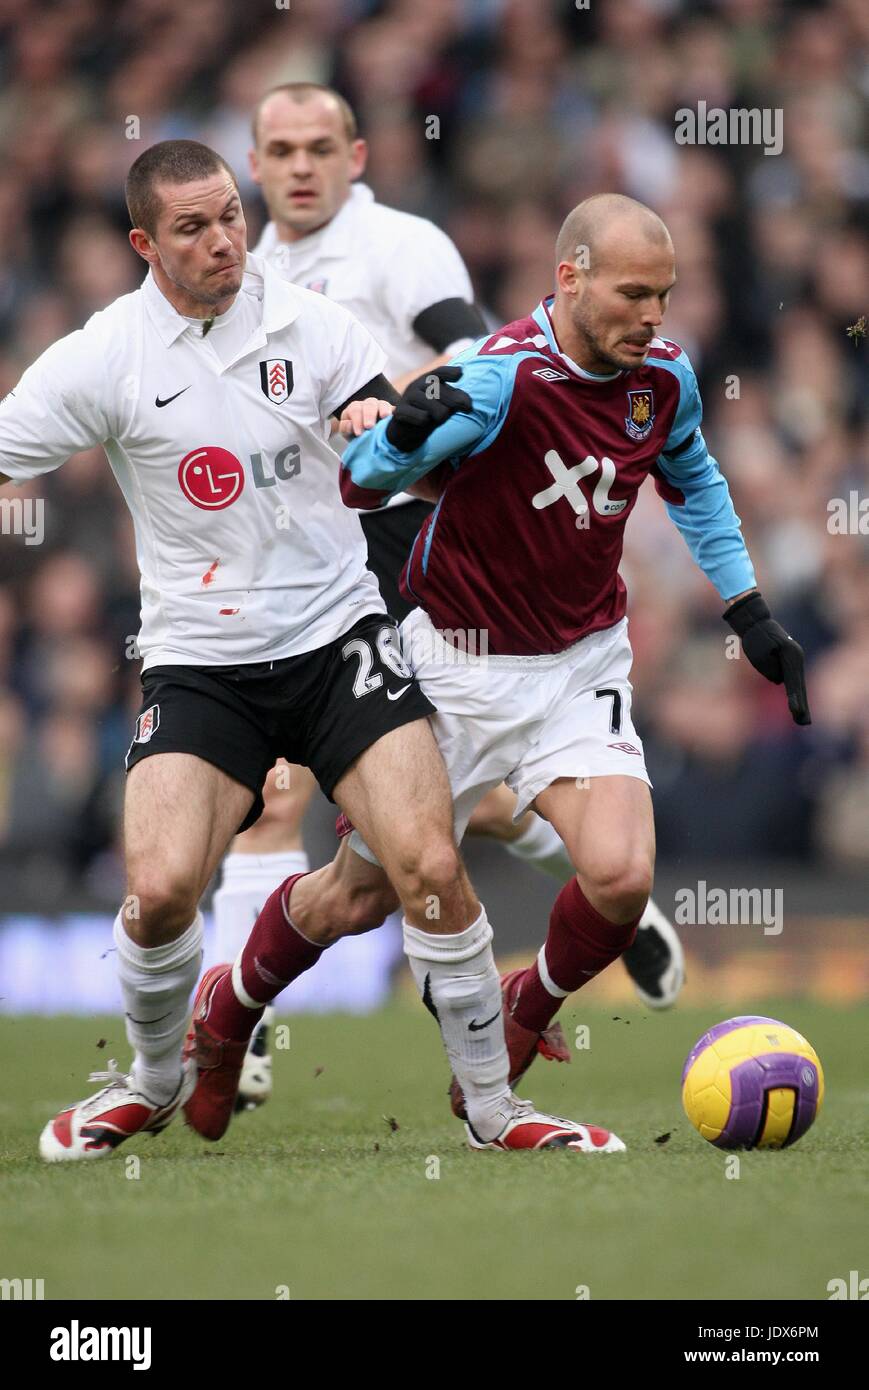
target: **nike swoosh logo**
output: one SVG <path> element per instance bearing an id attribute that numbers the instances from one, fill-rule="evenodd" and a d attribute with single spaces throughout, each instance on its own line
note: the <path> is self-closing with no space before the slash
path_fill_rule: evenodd
<path id="1" fill-rule="evenodd" d="M 411 688 L 410 684 L 409 684 L 395 692 L 387 691 L 387 698 L 392 701 L 400 699 L 407 690 Z"/>
<path id="2" fill-rule="evenodd" d="M 491 1025 L 501 1014 L 502 1010 L 499 1008 L 490 1018 L 479 1024 L 476 1020 L 472 1020 L 468 1026 L 470 1031 L 480 1031 Z"/>
<path id="3" fill-rule="evenodd" d="M 159 1023 L 163 1021 L 171 1016 L 171 1010 L 170 1012 L 156 1019 L 142 1020 L 138 1020 L 128 1013 L 124 1016 L 135 1024 L 142 1026 Z"/>
<path id="4" fill-rule="evenodd" d="M 159 396 L 155 397 L 155 404 L 157 408 L 161 408 L 169 404 L 190 388 L 189 384 L 188 387 L 184 388 L 171 397 L 161 400 Z"/>

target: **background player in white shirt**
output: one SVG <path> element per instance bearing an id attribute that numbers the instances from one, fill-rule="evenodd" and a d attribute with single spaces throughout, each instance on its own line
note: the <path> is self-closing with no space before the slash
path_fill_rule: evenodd
<path id="1" fill-rule="evenodd" d="M 449 786 L 426 716 L 431 709 L 404 662 L 366 559 L 362 529 L 340 502 L 337 461 L 328 444 L 331 418 L 359 396 L 395 395 L 382 373 L 384 356 L 365 329 L 343 308 L 289 283 L 252 258 L 246 275 L 246 228 L 235 178 L 221 157 L 194 141 L 165 141 L 140 154 L 127 177 L 132 246 L 151 267 L 146 282 L 44 352 L 0 406 L 0 482 L 29 480 L 56 468 L 76 451 L 102 444 L 133 516 L 142 584 L 143 704 L 127 761 L 124 825 L 127 896 L 113 929 L 129 1039 L 135 1054 L 130 1077 L 111 1069 L 97 1095 L 63 1109 L 41 1132 L 40 1153 L 48 1161 L 102 1157 L 136 1133 L 159 1131 L 184 1107 L 191 1124 L 194 1086 L 207 1103 L 214 1057 L 242 1059 L 249 1035 L 234 1043 L 220 1004 L 230 980 L 214 978 L 197 997 L 192 1043 L 181 1065 L 189 996 L 200 969 L 202 926 L 198 900 L 236 830 L 259 814 L 263 777 L 279 755 L 305 762 L 373 844 L 404 894 L 406 915 L 451 1062 L 485 1132 L 521 1135 L 526 1115 L 510 1094 L 499 980 L 491 950 L 491 929 L 464 873 L 454 844 Z M 271 974 L 267 947 L 249 977 L 240 967 L 236 987 L 258 1018 L 251 994 Z M 277 895 L 263 913 L 283 940 L 295 931 Z M 473 1050 L 467 1046 L 467 1010 L 493 1022 Z M 217 1050 L 208 1028 L 212 1017 L 224 1025 Z M 440 905 L 438 922 L 426 915 L 433 893 Z"/>
<path id="2" fill-rule="evenodd" d="M 309 82 L 278 86 L 262 98 L 253 117 L 252 175 L 262 189 L 271 218 L 254 249 L 295 283 L 313 289 L 351 310 L 385 349 L 389 378 L 400 387 L 442 364 L 487 330 L 474 304 L 471 281 L 458 250 L 444 232 L 428 220 L 380 205 L 360 179 L 368 152 L 349 104 L 335 91 Z M 300 827 L 316 785 L 305 768 L 274 769 L 264 789 L 265 812 L 256 825 L 236 839 L 224 863 L 222 882 L 213 899 L 219 960 L 235 959 L 264 900 L 286 875 L 309 869 Z M 503 785 L 487 795 L 472 817 L 469 831 L 496 837 L 515 855 L 565 882 L 574 875 L 567 851 L 552 826 L 531 811 L 514 822 L 516 797 Z M 371 565 L 391 615 L 401 622 L 412 608 L 398 591 L 398 574 L 432 505 L 403 494 L 382 510 L 362 515 Z M 646 1003 L 655 1008 L 672 1003 L 683 981 L 683 958 L 677 935 L 653 902 L 649 903 L 635 944 L 623 957 Z M 239 1106 L 261 1104 L 272 1090 L 265 1022 L 254 1036 L 239 1088 Z"/>

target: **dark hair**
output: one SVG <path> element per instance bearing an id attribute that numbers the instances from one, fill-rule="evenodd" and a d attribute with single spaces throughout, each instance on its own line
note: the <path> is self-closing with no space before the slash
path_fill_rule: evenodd
<path id="1" fill-rule="evenodd" d="M 299 81 L 277 85 L 270 89 L 262 96 L 255 109 L 252 122 L 252 132 L 255 145 L 258 138 L 258 125 L 261 109 L 266 100 L 278 93 L 287 95 L 297 104 L 301 104 L 317 94 L 325 95 L 333 99 L 338 106 L 344 131 L 349 143 L 358 138 L 357 120 L 353 109 L 344 97 L 337 91 L 325 85 L 308 81 Z"/>
<path id="2" fill-rule="evenodd" d="M 128 172 L 125 187 L 126 202 L 132 225 L 154 235 L 160 211 L 160 201 L 155 187 L 159 183 L 181 184 L 208 177 L 222 170 L 226 171 L 237 188 L 237 180 L 232 169 L 220 155 L 202 143 L 185 139 L 161 141 L 145 150 L 135 161 Z"/>

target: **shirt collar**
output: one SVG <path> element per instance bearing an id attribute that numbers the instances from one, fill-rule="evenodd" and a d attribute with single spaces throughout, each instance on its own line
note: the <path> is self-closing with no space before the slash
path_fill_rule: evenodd
<path id="1" fill-rule="evenodd" d="M 248 254 L 242 288 L 259 286 L 263 304 L 263 331 L 265 335 L 280 331 L 294 320 L 301 311 L 300 298 L 290 283 L 281 276 L 262 258 Z M 150 269 L 141 289 L 148 313 L 165 347 L 173 344 L 190 326 L 186 318 L 176 310 L 157 286 Z"/>
<path id="2" fill-rule="evenodd" d="M 595 374 L 584 369 L 560 349 L 551 318 L 551 308 L 554 302 L 554 295 L 550 295 L 540 302 L 532 316 L 545 335 L 550 350 L 583 379 L 595 382 L 607 382 L 615 379 L 622 374 L 621 368 L 607 374 Z"/>

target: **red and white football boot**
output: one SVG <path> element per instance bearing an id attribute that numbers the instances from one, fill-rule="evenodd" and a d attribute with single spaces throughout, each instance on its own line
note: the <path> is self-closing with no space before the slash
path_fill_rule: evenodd
<path id="1" fill-rule="evenodd" d="M 512 1097 L 513 1113 L 501 1133 L 492 1141 L 485 1141 L 477 1135 L 469 1123 L 465 1125 L 469 1147 L 474 1150 L 496 1150 L 503 1151 L 561 1149 L 582 1153 L 613 1153 L 625 1151 L 626 1147 L 623 1141 L 614 1134 L 598 1126 L 580 1123 L 536 1111 L 533 1103 Z"/>
<path id="2" fill-rule="evenodd" d="M 131 1078 L 118 1070 L 116 1062 L 111 1060 L 107 1071 L 90 1073 L 89 1080 L 108 1082 L 96 1095 L 63 1110 L 44 1127 L 39 1142 L 39 1153 L 45 1161 L 52 1162 L 99 1158 L 109 1155 L 123 1142 L 141 1133 L 157 1134 L 167 1127 L 191 1093 L 195 1083 L 195 1070 L 186 1063 L 177 1091 L 168 1103 L 157 1105 L 135 1086 Z"/>
<path id="3" fill-rule="evenodd" d="M 214 1141 L 221 1138 L 228 1127 L 234 1112 L 241 1074 L 250 1042 L 221 1038 L 206 1021 L 213 992 L 217 984 L 232 968 L 232 964 L 224 963 L 212 967 L 204 973 L 195 994 L 191 1023 L 185 1042 L 184 1057 L 194 1063 L 196 1071 L 195 1085 L 183 1107 L 186 1121 L 202 1137 Z"/>
<path id="4" fill-rule="evenodd" d="M 560 1023 L 556 1021 L 540 1034 L 527 1029 L 518 1023 L 512 1015 L 512 1009 L 515 1005 L 518 979 L 525 973 L 524 967 L 501 976 L 505 1035 L 510 1066 L 509 1079 L 512 1088 L 525 1074 L 538 1054 L 546 1059 L 570 1063 L 571 1057 Z M 453 1076 L 449 1090 L 451 1107 L 457 1118 L 466 1119 L 464 1099 L 459 1082 Z"/>

